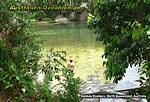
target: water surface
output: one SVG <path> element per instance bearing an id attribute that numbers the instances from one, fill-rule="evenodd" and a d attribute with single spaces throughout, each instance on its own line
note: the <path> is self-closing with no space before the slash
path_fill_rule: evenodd
<path id="1" fill-rule="evenodd" d="M 45 49 L 48 49 L 53 48 L 57 50 L 63 50 L 67 52 L 67 59 L 69 60 L 70 58 L 74 60 L 75 62 L 75 76 L 78 77 L 78 76 L 83 80 L 87 80 L 89 76 L 98 76 L 98 79 L 102 82 L 107 82 L 104 77 L 104 72 L 105 68 L 102 65 L 102 60 L 103 62 L 102 55 L 104 51 L 104 48 L 101 42 L 96 41 L 96 39 L 97 35 L 85 27 L 85 23 L 78 23 L 60 24 L 51 24 L 47 22 L 39 22 L 35 24 L 34 27 L 33 31 L 38 34 L 42 35 L 42 39 L 44 40 L 44 44 L 43 45 Z"/>

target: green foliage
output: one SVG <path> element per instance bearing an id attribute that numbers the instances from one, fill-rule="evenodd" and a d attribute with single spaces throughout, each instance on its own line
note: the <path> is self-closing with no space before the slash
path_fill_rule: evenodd
<path id="1" fill-rule="evenodd" d="M 116 82 L 121 79 L 125 72 L 125 70 L 130 64 L 130 66 L 134 64 L 145 65 L 148 67 L 146 63 L 149 63 L 150 54 L 148 50 L 149 50 L 150 44 L 149 40 L 147 36 L 147 32 L 149 29 L 149 25 L 150 23 L 147 17 L 148 16 L 150 15 L 149 10 L 150 10 L 149 3 L 149 2 L 144 1 L 142 2 L 134 0 L 114 0 L 116 1 L 111 0 L 107 0 L 104 2 L 100 3 L 95 6 L 95 12 L 94 17 L 90 17 L 91 19 L 88 23 L 88 27 L 93 30 L 98 34 L 98 40 L 103 41 L 106 46 L 104 56 L 107 60 L 104 64 L 107 68 L 105 72 L 107 78 L 112 79 L 110 78 L 114 78 L 115 83 Z M 146 75 L 149 76 L 149 74 Z"/>
<path id="2" fill-rule="evenodd" d="M 78 78 L 74 78 L 74 73 L 70 71 L 70 70 L 66 68 L 62 68 L 62 75 L 61 79 L 62 77 L 64 78 L 60 81 L 60 85 L 61 84 L 63 89 L 62 89 L 58 91 L 54 94 L 53 93 L 52 102 L 80 102 L 80 95 L 79 97 L 80 93 L 80 89 L 79 91 L 81 80 Z"/>
<path id="3" fill-rule="evenodd" d="M 52 83 L 54 76 L 55 78 L 55 74 L 59 73 L 61 70 L 61 69 L 65 67 L 63 64 L 64 61 L 66 61 L 65 57 L 66 55 L 67 54 L 63 51 L 55 51 L 54 49 L 50 49 L 52 50 L 48 51 L 46 57 L 44 57 L 40 63 L 40 68 L 38 69 L 42 71 L 41 72 L 45 75 L 45 77 L 42 83 L 40 83 L 36 82 L 35 85 L 35 91 L 40 101 L 41 102 L 50 102 L 54 101 L 52 99 L 53 94 L 52 96 L 52 92 L 50 88 L 51 86 L 51 81 Z"/>
<path id="4" fill-rule="evenodd" d="M 95 3 L 95 8 L 94 15 L 89 15 L 88 27 L 98 34 L 97 40 L 102 41 L 104 41 L 103 42 L 105 46 L 105 54 L 102 56 L 108 60 L 103 62 L 103 65 L 107 66 L 106 67 L 105 74 L 107 79 L 113 79 L 113 81 L 117 83 L 120 79 L 121 80 L 124 75 L 126 71 L 126 68 L 133 65 L 137 65 L 140 67 L 139 70 L 142 75 L 145 74 L 147 78 L 147 79 L 146 83 L 150 77 L 150 40 L 147 35 L 147 31 L 149 31 L 150 29 L 150 22 L 149 18 L 150 12 L 150 0 L 99 0 L 99 1 L 96 5 Z M 146 93 L 142 93 L 146 95 L 148 95 L 149 91 L 148 87 Z M 143 92 L 145 92 L 144 89 Z"/>
<path id="5" fill-rule="evenodd" d="M 63 76 L 65 77 L 64 82 L 66 83 L 62 83 L 65 89 L 64 97 L 62 97 L 61 102 L 80 102 L 79 91 L 80 86 L 79 86 L 81 82 L 80 79 L 76 78 L 74 78 L 74 73 L 70 70 L 65 68 L 64 70 L 63 68 Z"/>
<path id="6" fill-rule="evenodd" d="M 25 13 L 21 12 L 12 12 L 8 10 L 10 5 L 14 2 L 7 0 L 6 1 L 2 1 L 1 6 L 1 11 L 2 13 L 0 21 L 1 21 L 1 26 L 2 24 L 0 31 L 1 36 L 0 43 L 1 41 L 0 48 L 0 56 L 1 54 L 0 63 L 1 68 L 0 73 L 0 93 L 2 93 L 6 95 L 7 96 L 12 98 L 12 100 L 19 100 L 23 98 L 23 94 L 24 94 L 22 90 L 26 90 L 27 96 L 29 96 L 34 93 L 33 92 L 33 77 L 37 72 L 39 67 L 38 62 L 40 58 L 40 46 L 38 46 L 38 43 L 36 39 L 35 40 L 36 36 L 37 35 L 31 34 L 27 31 L 29 20 L 29 18 Z"/>
<path id="7" fill-rule="evenodd" d="M 44 82 L 48 84 L 50 80 L 51 82 L 52 80 L 55 75 L 56 74 L 60 73 L 62 68 L 65 68 L 64 64 L 63 66 L 64 62 L 66 62 L 66 57 L 65 59 L 66 55 L 66 52 L 64 51 L 56 51 L 53 49 L 51 49 L 47 55 L 45 61 L 44 59 L 44 64 L 40 67 L 42 68 L 40 68 L 45 75 L 45 77 Z"/>
<path id="8" fill-rule="evenodd" d="M 38 83 L 37 83 L 36 87 L 37 91 L 37 93 L 36 93 L 38 97 L 38 101 L 41 102 L 52 102 L 51 98 L 52 100 L 52 90 L 51 92 L 49 84 L 45 83 L 40 83 L 42 84 Z"/>
<path id="9" fill-rule="evenodd" d="M 56 51 L 52 49 L 48 52 L 46 56 L 44 56 L 41 52 L 41 44 L 37 35 L 35 34 L 30 33 L 28 28 L 30 28 L 30 17 L 27 12 L 19 11 L 9 11 L 9 7 L 14 3 L 18 3 L 17 1 L 13 2 L 9 0 L 2 0 L 0 7 L 1 7 L 0 26 L 0 100 L 4 101 L 17 102 L 32 101 L 32 102 L 36 101 L 45 102 L 52 102 L 52 92 L 50 88 L 52 79 L 55 77 L 55 74 L 59 73 L 64 66 L 66 53 L 63 51 Z M 45 75 L 45 77 L 43 83 L 40 83 L 36 81 L 37 79 L 37 75 L 41 70 Z M 73 85 L 78 85 L 78 83 L 74 83 Z M 72 80 L 76 80 L 73 77 Z M 68 89 L 66 92 L 70 92 Z M 76 95 L 77 93 L 73 94 Z"/>

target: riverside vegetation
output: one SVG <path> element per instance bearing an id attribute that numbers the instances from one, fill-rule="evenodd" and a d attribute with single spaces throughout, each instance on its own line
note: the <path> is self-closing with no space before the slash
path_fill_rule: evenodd
<path id="1" fill-rule="evenodd" d="M 5 102 L 24 102 L 29 101 L 52 102 L 56 102 L 57 97 L 60 97 L 64 100 L 57 100 L 59 102 L 63 101 L 64 102 L 72 101 L 75 102 L 79 102 L 80 98 L 78 97 L 79 91 L 79 86 L 80 80 L 73 77 L 74 75 L 66 70 L 64 65 L 61 63 L 65 63 L 65 59 L 66 53 L 62 51 L 60 51 L 50 50 L 47 54 L 46 58 L 44 59 L 42 64 L 41 60 L 43 57 L 41 50 L 40 42 L 37 35 L 34 34 L 29 32 L 30 17 L 27 12 L 19 11 L 17 11 L 13 12 L 9 10 L 10 5 L 18 3 L 15 0 L 15 2 L 8 0 L 2 0 L 0 6 L 1 7 L 0 26 L 0 100 L 4 101 Z M 65 83 L 63 85 L 65 90 L 62 94 L 58 96 L 54 96 L 51 89 L 50 90 L 51 82 L 54 78 L 56 73 L 58 73 L 59 71 L 64 77 L 64 81 Z M 45 74 L 46 78 L 45 76 L 43 83 L 40 83 L 36 81 L 36 77 L 39 71 L 41 71 Z"/>

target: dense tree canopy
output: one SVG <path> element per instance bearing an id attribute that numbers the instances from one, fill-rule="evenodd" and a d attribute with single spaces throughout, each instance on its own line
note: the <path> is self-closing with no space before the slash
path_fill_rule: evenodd
<path id="1" fill-rule="evenodd" d="M 142 75 L 146 75 L 146 78 L 141 77 L 140 81 L 142 84 L 142 86 L 146 86 L 146 88 L 142 88 L 138 93 L 147 95 L 147 99 L 150 100 L 150 95 L 149 97 L 150 89 L 149 91 L 150 67 L 150 40 L 148 36 L 148 32 L 150 31 L 150 0 L 99 0 L 99 1 L 94 7 L 94 13 L 93 15 L 89 15 L 88 27 L 93 30 L 96 34 L 98 34 L 97 40 L 102 41 L 104 41 L 103 42 L 105 46 L 105 51 L 103 57 L 105 57 L 107 60 L 102 63 L 106 66 L 105 74 L 107 79 L 113 79 L 116 83 L 120 80 L 121 80 L 125 73 L 126 73 L 126 69 L 130 66 L 136 65 L 139 66 L 139 71 Z M 146 80 L 146 84 L 145 82 L 144 84 L 142 80 Z"/>
<path id="2" fill-rule="evenodd" d="M 91 17 L 91 21 L 89 23 L 89 27 L 95 31 L 95 33 L 99 34 L 98 38 L 97 39 L 104 42 L 105 46 L 106 44 L 105 52 L 104 56 L 107 60 L 104 64 L 107 68 L 105 72 L 107 78 L 112 79 L 110 78 L 114 78 L 114 82 L 116 82 L 121 79 L 122 79 L 122 77 L 126 71 L 125 69 L 134 64 L 140 66 L 142 70 L 147 76 L 148 77 L 150 77 L 150 69 L 149 71 L 150 65 L 150 41 L 149 41 L 147 33 L 150 29 L 150 1 L 136 0 L 107 0 L 104 2 L 100 2 L 96 5 L 95 6 L 94 17 Z"/>

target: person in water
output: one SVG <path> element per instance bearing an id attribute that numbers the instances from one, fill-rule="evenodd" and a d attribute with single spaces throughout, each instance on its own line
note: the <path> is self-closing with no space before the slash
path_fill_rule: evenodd
<path id="1" fill-rule="evenodd" d="M 70 59 L 67 66 L 68 69 L 71 70 L 72 73 L 74 70 L 74 61 L 71 59 Z"/>

